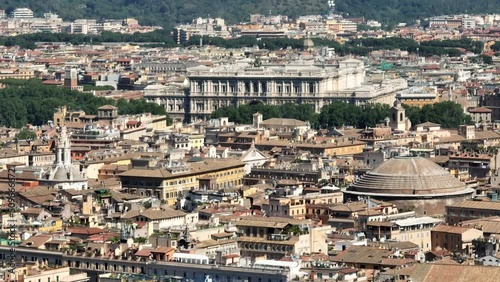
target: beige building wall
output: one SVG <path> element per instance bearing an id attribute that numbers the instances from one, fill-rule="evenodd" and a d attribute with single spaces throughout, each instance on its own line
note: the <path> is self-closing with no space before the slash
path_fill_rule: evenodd
<path id="1" fill-rule="evenodd" d="M 391 239 L 398 241 L 407 241 L 413 243 L 417 245 L 425 252 L 430 251 L 432 246 L 431 237 L 431 229 L 416 229 L 418 230 L 413 230 L 401 232 L 399 230 L 392 232 Z"/>

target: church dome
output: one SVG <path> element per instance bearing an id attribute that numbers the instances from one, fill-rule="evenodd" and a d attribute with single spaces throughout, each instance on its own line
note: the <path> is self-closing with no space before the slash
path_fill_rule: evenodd
<path id="1" fill-rule="evenodd" d="M 314 43 L 312 39 L 310 38 L 306 38 L 304 41 L 303 45 L 304 49 L 309 49 L 314 47 Z"/>
<path id="2" fill-rule="evenodd" d="M 416 195 L 414 196 L 452 194 L 463 193 L 466 189 L 465 184 L 460 181 L 438 165 L 428 159 L 421 157 L 395 157 L 386 161 L 370 171 L 351 185 L 348 189 L 349 191 L 364 192 L 370 194 L 403 195 Z"/>

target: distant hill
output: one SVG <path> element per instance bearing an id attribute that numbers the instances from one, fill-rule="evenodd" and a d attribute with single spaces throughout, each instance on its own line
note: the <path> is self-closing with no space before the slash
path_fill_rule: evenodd
<path id="1" fill-rule="evenodd" d="M 281 14 L 293 17 L 310 14 L 326 14 L 327 8 L 327 0 L 186 0 L 53 0 L 49 1 L 29 0 L 5 0 L 0 2 L 0 8 L 8 12 L 17 7 L 29 7 L 40 16 L 45 12 L 54 12 L 66 19 L 72 20 L 78 18 L 116 18 L 135 17 L 143 24 L 150 25 L 154 24 L 166 26 L 181 22 L 187 22 L 197 17 L 224 17 L 228 22 L 243 21 L 248 20 L 251 13 L 274 14 Z M 500 12 L 500 0 L 336 0 L 337 11 L 356 17 L 363 16 L 368 19 L 374 19 L 387 23 L 403 22 L 435 15 L 459 13 L 485 13 Z"/>

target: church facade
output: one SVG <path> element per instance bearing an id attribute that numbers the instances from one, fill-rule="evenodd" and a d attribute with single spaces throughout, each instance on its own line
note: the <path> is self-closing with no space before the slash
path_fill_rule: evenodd
<path id="1" fill-rule="evenodd" d="M 78 166 L 73 166 L 71 156 L 71 146 L 68 134 L 65 126 L 63 126 L 60 131 L 56 149 L 56 158 L 51 168 L 47 171 L 41 174 L 41 177 L 39 181 L 40 185 L 45 185 L 59 190 L 70 189 L 81 190 L 88 189 L 88 183 L 86 175 L 82 172 L 79 171 Z"/>

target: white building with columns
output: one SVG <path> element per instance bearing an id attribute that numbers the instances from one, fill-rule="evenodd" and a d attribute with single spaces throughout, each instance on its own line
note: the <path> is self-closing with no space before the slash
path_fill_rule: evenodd
<path id="1" fill-rule="evenodd" d="M 395 92 L 407 88 L 407 82 L 403 79 L 384 79 L 381 83 L 366 82 L 365 66 L 362 61 L 354 59 L 346 59 L 334 64 L 317 64 L 313 62 L 294 62 L 287 64 L 249 64 L 249 61 L 243 61 L 235 64 L 212 67 L 201 66 L 190 69 L 183 89 L 174 90 L 170 87 L 148 86 L 145 90 L 145 100 L 165 105 L 167 112 L 178 116 L 183 112 L 185 118 L 191 121 L 198 119 L 207 119 L 218 108 L 230 106 L 236 107 L 240 105 L 255 102 L 261 102 L 272 105 L 281 105 L 287 103 L 304 103 L 313 105 L 315 111 L 319 112 L 323 106 L 336 101 L 343 101 L 356 104 L 375 103 L 385 103 L 391 105 L 395 99 Z"/>

